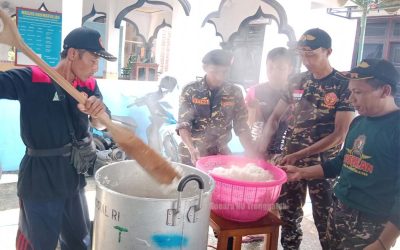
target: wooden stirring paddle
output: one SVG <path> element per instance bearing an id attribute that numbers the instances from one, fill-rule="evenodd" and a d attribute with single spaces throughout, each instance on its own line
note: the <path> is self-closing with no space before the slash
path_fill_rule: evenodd
<path id="1" fill-rule="evenodd" d="M 126 154 L 133 158 L 157 181 L 162 184 L 171 184 L 175 178 L 179 179 L 181 177 L 177 171 L 163 158 L 141 140 L 131 131 L 112 122 L 107 113 L 103 112 L 98 118 L 107 128 L 115 142 L 126 152 Z M 0 25 L 0 43 L 7 44 L 15 47 L 20 50 L 34 62 L 56 82 L 61 87 L 82 105 L 86 102 L 87 98 L 73 87 L 71 83 L 66 80 L 39 57 L 25 44 L 20 35 L 14 22 L 4 11 L 0 10 L 0 18 L 2 22 Z"/>

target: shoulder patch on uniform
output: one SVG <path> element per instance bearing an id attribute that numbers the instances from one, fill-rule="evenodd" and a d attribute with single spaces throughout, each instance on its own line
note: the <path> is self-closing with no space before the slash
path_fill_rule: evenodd
<path id="1" fill-rule="evenodd" d="M 52 83 L 52 81 L 50 77 L 40 68 L 37 66 L 31 66 L 32 76 L 32 82 L 35 83 Z"/>

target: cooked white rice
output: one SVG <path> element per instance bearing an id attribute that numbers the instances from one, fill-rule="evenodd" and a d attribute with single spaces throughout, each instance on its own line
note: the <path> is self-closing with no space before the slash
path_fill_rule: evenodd
<path id="1" fill-rule="evenodd" d="M 253 163 L 247 163 L 244 167 L 240 167 L 235 165 L 217 167 L 209 172 L 218 176 L 232 179 L 237 180 L 254 182 L 258 182 L 273 181 L 273 176 L 269 171 L 262 168 Z"/>

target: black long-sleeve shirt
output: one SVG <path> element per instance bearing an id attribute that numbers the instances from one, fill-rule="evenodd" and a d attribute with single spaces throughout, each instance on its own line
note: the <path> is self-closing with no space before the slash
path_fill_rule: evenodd
<path id="1" fill-rule="evenodd" d="M 38 67 L 27 67 L 29 68 L 15 69 L 0 73 L 0 99 L 18 100 L 20 103 L 20 117 L 21 137 L 23 142 L 27 148 L 38 149 L 48 149 L 59 148 L 71 142 L 71 137 L 68 131 L 68 127 L 63 104 L 60 99 L 53 84 L 53 80 Z M 47 200 L 57 197 L 65 197 L 70 195 L 86 184 L 83 175 L 78 175 L 71 164 L 69 156 L 33 157 L 25 154 L 20 165 L 18 183 L 18 195 L 24 199 Z M 74 127 L 76 138 L 81 139 L 88 136 L 89 121 L 88 116 L 77 109 L 77 103 L 70 95 L 65 94 L 72 122 Z M 76 81 L 72 84 L 81 92 L 83 92 L 90 96 L 94 95 L 99 98 L 103 98 L 94 78 L 90 78 L 86 82 Z"/>

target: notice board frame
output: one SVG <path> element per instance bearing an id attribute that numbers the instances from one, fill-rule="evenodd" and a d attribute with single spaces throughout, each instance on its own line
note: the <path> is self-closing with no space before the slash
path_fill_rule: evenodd
<path id="1" fill-rule="evenodd" d="M 21 7 L 16 7 L 16 22 L 19 33 L 26 44 L 44 61 L 52 67 L 55 67 L 60 59 L 62 23 L 62 13 Z M 15 66 L 30 66 L 35 64 L 20 51 L 17 48 L 15 55 Z M 44 43 L 40 43 L 41 39 L 43 39 Z M 21 20 L 22 14 L 25 17 Z M 47 22 L 48 26 L 43 26 Z M 37 38 L 40 42 L 36 41 Z"/>

